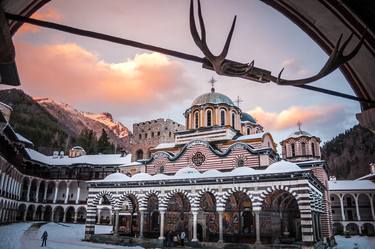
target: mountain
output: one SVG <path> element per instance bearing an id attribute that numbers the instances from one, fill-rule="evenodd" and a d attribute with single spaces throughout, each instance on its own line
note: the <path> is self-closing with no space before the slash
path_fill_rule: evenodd
<path id="1" fill-rule="evenodd" d="M 104 129 L 108 135 L 110 142 L 116 144 L 118 148 L 130 149 L 130 130 L 121 123 L 117 121 L 114 121 L 112 116 L 109 112 L 97 114 L 86 112 L 79 111 L 75 109 L 67 104 L 62 103 L 52 100 L 48 98 L 36 98 L 35 96 L 34 100 L 39 104 L 45 108 L 51 115 L 57 119 L 67 132 L 70 136 L 77 137 L 81 131 L 85 128 L 92 130 L 96 133 L 97 138 L 99 138 L 102 132 L 102 129 Z"/>
<path id="2" fill-rule="evenodd" d="M 325 143 L 322 148 L 322 153 L 323 159 L 327 161 L 327 164 L 330 171 L 330 175 L 336 176 L 339 179 L 355 179 L 370 173 L 369 163 L 375 162 L 375 134 L 368 130 L 357 125 L 352 128 L 338 135 L 330 141 Z"/>
<path id="3" fill-rule="evenodd" d="M 98 138 L 101 136 L 103 128 L 105 130 L 111 143 L 117 145 L 118 151 L 123 148 L 129 151 L 131 134 L 127 127 L 119 122 L 115 121 L 110 113 L 106 113 L 96 114 L 78 111 L 67 104 L 62 103 L 46 98 L 32 98 L 19 89 L 13 89 L 0 91 L 0 101 L 12 106 L 13 110 L 10 121 L 15 130 L 29 139 L 34 142 L 35 148 L 44 153 L 50 154 L 55 150 L 66 150 L 75 144 L 76 139 L 83 129 L 93 130 Z"/>

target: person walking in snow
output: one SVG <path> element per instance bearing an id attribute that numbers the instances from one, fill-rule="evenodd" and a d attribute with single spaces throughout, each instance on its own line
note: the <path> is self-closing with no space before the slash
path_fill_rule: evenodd
<path id="1" fill-rule="evenodd" d="M 47 231 L 43 231 L 45 232 L 42 234 L 41 240 L 42 238 L 42 243 L 41 247 L 46 246 L 46 242 L 48 238 L 48 234 Z"/>
<path id="2" fill-rule="evenodd" d="M 184 241 L 186 237 L 186 235 L 184 231 L 182 231 L 180 235 L 181 246 L 184 247 Z"/>

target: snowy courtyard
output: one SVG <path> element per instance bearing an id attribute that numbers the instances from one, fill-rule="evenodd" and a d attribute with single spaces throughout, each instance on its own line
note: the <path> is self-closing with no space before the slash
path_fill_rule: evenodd
<path id="1" fill-rule="evenodd" d="M 48 223 L 40 227 L 35 223 L 18 223 L 4 226 L 0 226 L 0 249 L 28 249 L 41 248 L 41 236 L 44 231 L 48 231 L 47 249 L 64 249 L 68 248 L 81 249 L 98 249 L 96 248 L 114 249 L 125 248 L 130 249 L 130 247 L 102 244 L 98 244 L 81 241 L 84 236 L 84 225 L 78 224 Z M 102 226 L 98 225 L 96 228 L 96 233 L 108 233 L 112 230 L 112 226 Z"/>
<path id="2" fill-rule="evenodd" d="M 84 236 L 84 225 L 79 224 L 48 223 L 41 226 L 36 223 L 17 223 L 0 227 L 0 249 L 29 249 L 40 248 L 41 242 L 41 236 L 44 231 L 47 231 L 49 235 L 46 248 L 51 249 L 64 249 L 68 248 L 81 249 L 96 249 L 100 248 L 107 249 L 141 249 L 141 247 L 134 247 L 118 246 L 106 244 L 99 244 L 81 241 Z M 336 240 L 338 244 L 334 249 L 371 249 L 375 248 L 375 237 L 358 236 L 354 236 L 350 238 L 346 238 L 342 236 L 336 236 Z M 106 226 L 96 225 L 96 233 L 107 233 L 111 232 L 112 228 L 111 226 Z"/>

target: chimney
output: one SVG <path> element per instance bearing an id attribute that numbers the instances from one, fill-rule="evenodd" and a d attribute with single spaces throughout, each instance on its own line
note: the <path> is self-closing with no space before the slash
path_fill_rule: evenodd
<path id="1" fill-rule="evenodd" d="M 65 157 L 64 156 L 64 151 L 60 151 L 59 156 L 61 158 Z"/>
<path id="2" fill-rule="evenodd" d="M 370 172 L 371 174 L 375 174 L 375 163 L 370 163 Z"/>
<path id="3" fill-rule="evenodd" d="M 59 154 L 59 152 L 58 151 L 54 151 L 53 153 L 53 157 L 54 159 L 58 158 Z"/>

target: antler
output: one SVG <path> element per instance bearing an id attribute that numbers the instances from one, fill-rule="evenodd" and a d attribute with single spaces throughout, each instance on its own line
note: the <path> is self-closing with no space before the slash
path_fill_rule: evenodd
<path id="1" fill-rule="evenodd" d="M 249 73 L 253 69 L 254 65 L 254 61 L 247 64 L 230 61 L 225 59 L 228 53 L 229 48 L 236 22 L 236 16 L 235 16 L 230 30 L 227 37 L 225 44 L 221 53 L 217 56 L 213 55 L 209 49 L 207 45 L 206 38 L 206 32 L 203 18 L 201 9 L 200 0 L 198 0 L 198 14 L 201 33 L 201 36 L 199 36 L 196 26 L 195 22 L 194 13 L 194 0 L 191 0 L 190 9 L 190 29 L 193 39 L 195 43 L 200 49 L 205 56 L 206 59 L 211 63 L 213 68 L 219 75 L 234 76 L 236 77 L 245 75 Z"/>
<path id="2" fill-rule="evenodd" d="M 359 42 L 353 50 L 347 55 L 343 55 L 343 52 L 353 36 L 353 33 L 351 34 L 341 47 L 340 46 L 341 40 L 344 34 L 341 34 L 332 52 L 327 61 L 320 71 L 314 76 L 302 79 L 295 80 L 291 80 L 281 79 L 281 75 L 284 69 L 284 67 L 279 73 L 277 78 L 271 75 L 270 80 L 278 84 L 283 85 L 304 85 L 313 82 L 322 78 L 326 76 L 351 59 L 357 54 L 362 44 L 363 44 L 365 35 L 368 29 L 366 28 Z"/>

